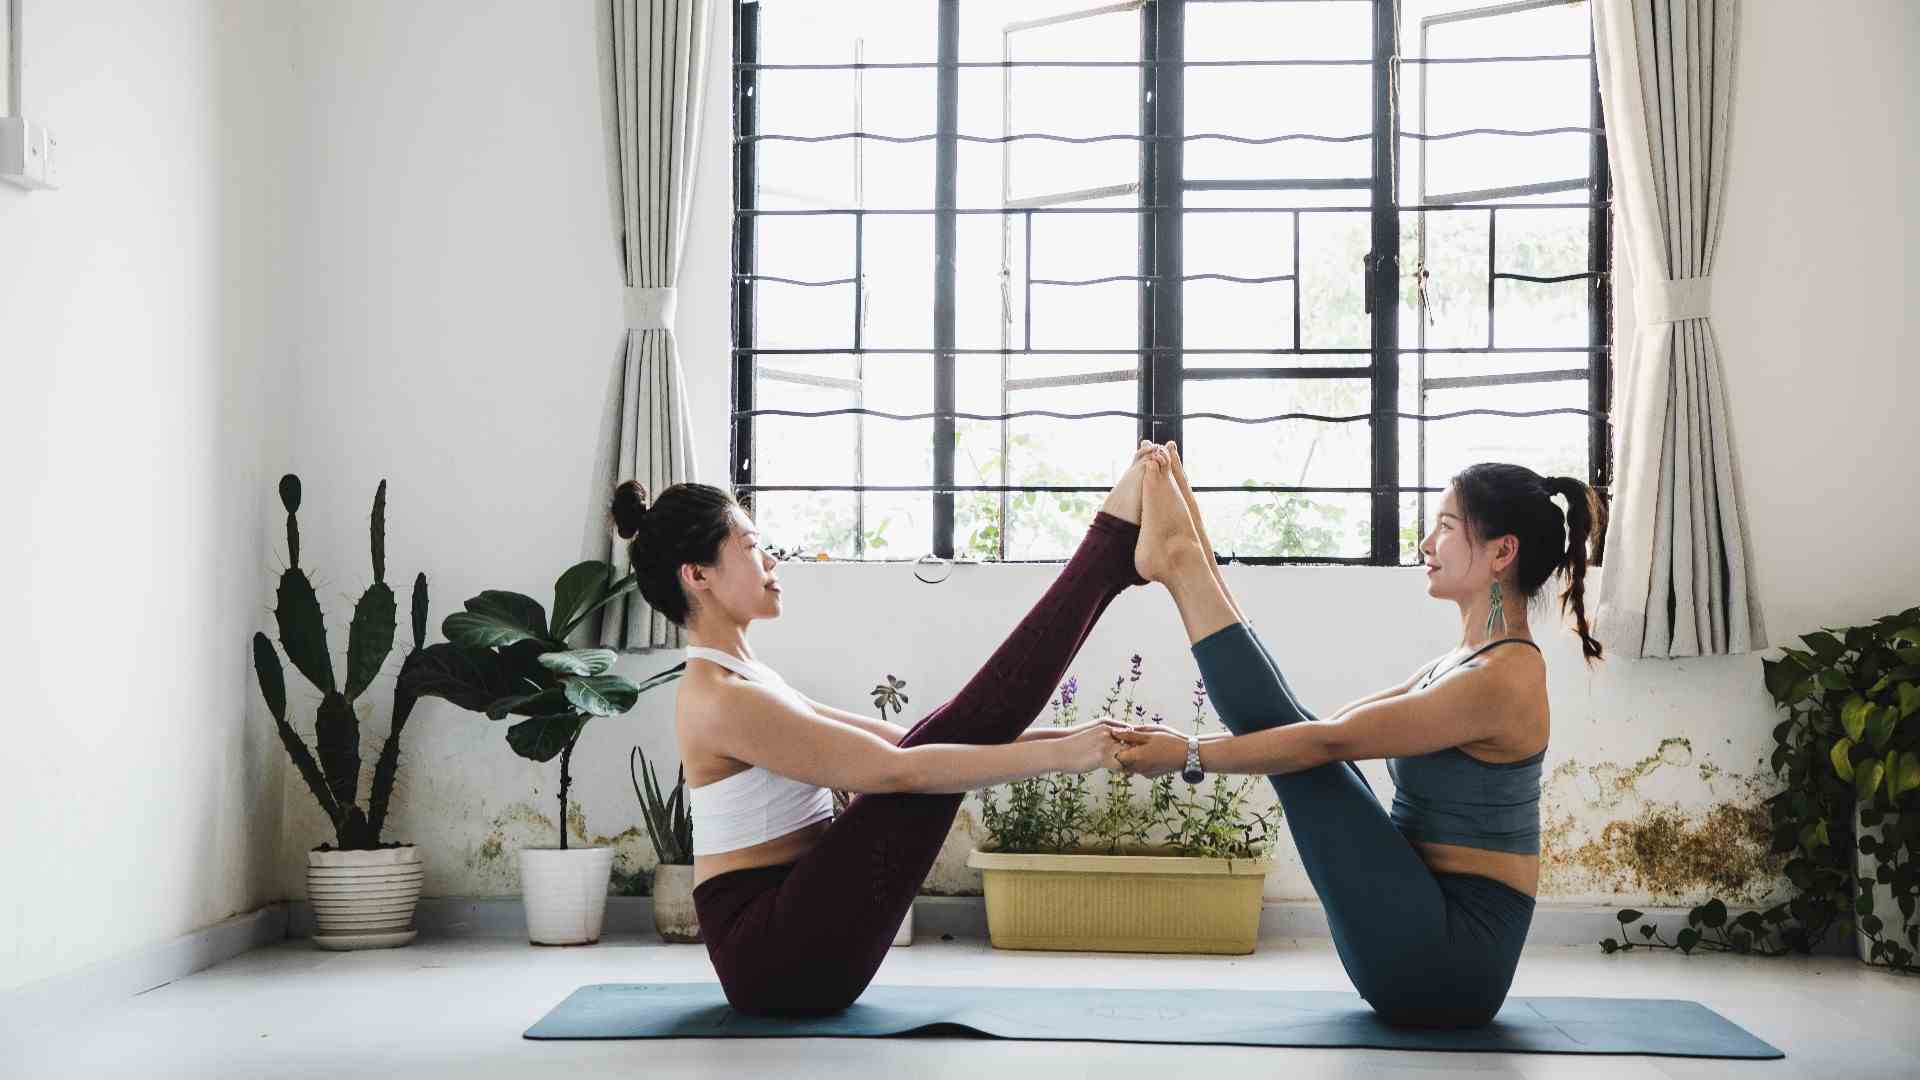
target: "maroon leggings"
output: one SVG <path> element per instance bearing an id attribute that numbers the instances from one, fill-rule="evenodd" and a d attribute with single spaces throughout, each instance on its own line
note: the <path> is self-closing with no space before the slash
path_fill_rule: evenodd
<path id="1" fill-rule="evenodd" d="M 795 863 L 730 872 L 708 879 L 694 890 L 694 901 L 705 944 L 730 1004 L 739 1010 L 758 1013 L 817 1013 L 843 1010 L 864 991 L 889 950 L 892 938 L 941 849 L 964 795 L 957 794 L 870 794 L 855 797 L 846 812 L 833 821 L 816 846 Z M 1133 567 L 1137 526 L 1101 512 L 1053 585 L 965 687 L 907 732 L 899 744 L 995 744 L 1013 741 L 1041 713 L 1078 650 L 1111 600 L 1129 585 L 1142 584 Z"/>

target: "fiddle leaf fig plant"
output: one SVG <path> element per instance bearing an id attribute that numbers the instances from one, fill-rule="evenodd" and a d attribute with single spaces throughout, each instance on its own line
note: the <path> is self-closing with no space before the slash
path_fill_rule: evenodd
<path id="1" fill-rule="evenodd" d="M 611 672 L 617 656 L 606 648 L 569 648 L 567 638 L 600 608 L 638 588 L 632 575 L 615 581 L 610 564 L 589 559 L 570 568 L 556 580 L 551 617 L 538 601 L 513 591 L 486 590 L 466 601 L 463 611 L 450 614 L 441 624 L 446 641 L 426 647 L 401 678 L 407 691 L 421 697 L 437 697 L 496 721 L 520 717 L 506 732 L 507 743 L 520 756 L 542 763 L 560 757 L 559 815 L 560 849 L 567 848 L 567 813 L 571 756 L 588 722 L 594 718 L 625 714 L 645 692 L 679 678 L 686 668 L 684 662 L 637 683 Z"/>
<path id="2" fill-rule="evenodd" d="M 289 720 L 284 670 L 271 639 L 258 631 L 251 642 L 256 678 L 280 736 L 296 768 L 335 829 L 335 843 L 342 850 L 378 849 L 398 771 L 401 735 L 418 697 L 406 685 L 406 673 L 421 657 L 428 606 L 427 580 L 423 573 L 415 576 L 410 609 L 413 642 L 395 689 L 390 730 L 375 764 L 367 807 L 357 805 L 361 763 L 359 721 L 354 706 L 371 685 L 393 648 L 397 616 L 394 592 L 385 581 L 385 479 L 376 488 L 370 520 L 370 547 L 374 580 L 357 600 L 349 626 L 344 687 L 336 682 L 327 644 L 324 615 L 315 590 L 300 562 L 300 538 L 297 516 L 303 492 L 296 474 L 286 474 L 277 488 L 287 515 L 286 536 L 289 564 L 278 582 L 275 615 L 281 652 L 320 695 L 314 722 L 315 749 L 311 751 Z"/>
<path id="3" fill-rule="evenodd" d="M 1768 800 L 1773 853 L 1790 856 L 1783 871 L 1796 892 L 1783 904 L 1729 918 L 1724 901 L 1715 898 L 1689 912 L 1689 925 L 1669 944 L 1650 923 L 1637 928 L 1642 941 L 1635 942 L 1623 932 L 1645 916 L 1631 909 L 1618 912 L 1625 941 L 1608 938 L 1600 943 L 1608 953 L 1647 947 L 1736 951 L 1773 955 L 1807 951 L 1834 930 L 1864 938 L 1869 964 L 1913 973 L 1919 951 L 1920 851 L 1920 606 L 1860 626 L 1809 633 L 1779 658 L 1762 661 L 1767 691 L 1787 717 L 1775 726 L 1771 766 L 1786 788 Z M 1876 910 L 1876 886 L 1886 886 L 1898 912 Z"/>

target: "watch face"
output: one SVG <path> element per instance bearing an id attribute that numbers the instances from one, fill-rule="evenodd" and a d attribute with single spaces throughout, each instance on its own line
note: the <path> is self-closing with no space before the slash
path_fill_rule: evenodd
<path id="1" fill-rule="evenodd" d="M 1204 771 L 1194 768 L 1184 768 L 1181 773 L 1182 780 L 1190 784 L 1198 784 L 1204 777 Z"/>

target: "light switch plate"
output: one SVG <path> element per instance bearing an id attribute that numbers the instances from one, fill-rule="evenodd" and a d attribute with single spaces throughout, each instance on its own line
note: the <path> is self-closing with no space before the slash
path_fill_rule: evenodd
<path id="1" fill-rule="evenodd" d="M 47 144 L 45 130 L 29 122 L 22 116 L 0 117 L 0 179 L 28 189 L 46 188 L 46 160 Z"/>

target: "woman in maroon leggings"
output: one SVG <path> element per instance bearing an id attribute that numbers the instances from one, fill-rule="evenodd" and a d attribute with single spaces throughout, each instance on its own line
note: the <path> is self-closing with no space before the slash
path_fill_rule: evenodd
<path id="1" fill-rule="evenodd" d="M 675 484 L 649 506 L 642 486 L 629 480 L 613 496 L 612 513 L 647 602 L 690 632 L 688 672 L 678 688 L 676 728 L 694 819 L 696 909 L 712 962 L 732 1006 L 755 1013 L 814 1013 L 843 1010 L 865 990 L 941 847 L 966 792 L 1024 777 L 1114 767 L 1120 744 L 1106 721 L 1028 731 L 1110 600 L 1140 580 L 1134 569 L 1144 460 L 1165 451 L 1144 444 L 1053 585 L 960 692 L 905 733 L 880 721 L 810 701 L 753 658 L 746 633 L 751 622 L 782 613 L 775 561 L 761 548 L 753 524 L 725 492 L 702 484 Z M 845 814 L 832 818 L 829 787 L 857 793 Z"/>

